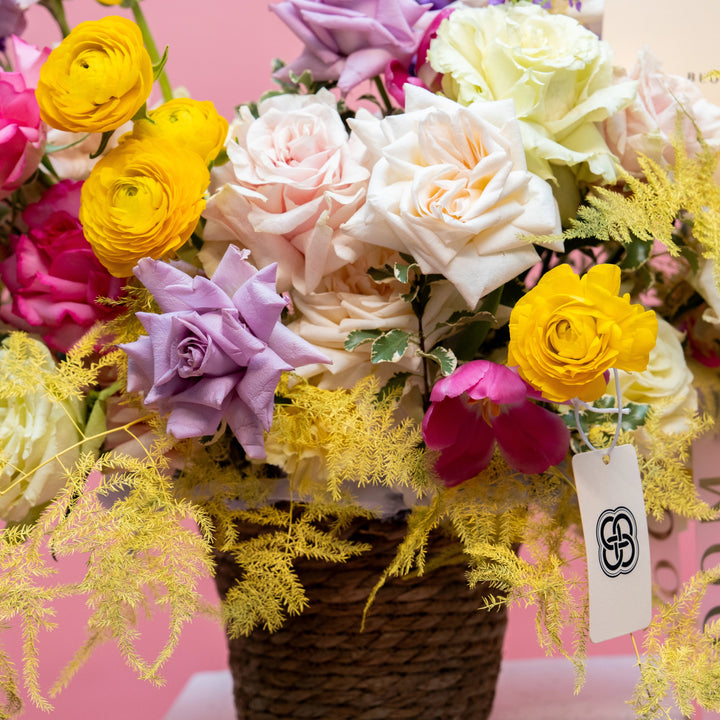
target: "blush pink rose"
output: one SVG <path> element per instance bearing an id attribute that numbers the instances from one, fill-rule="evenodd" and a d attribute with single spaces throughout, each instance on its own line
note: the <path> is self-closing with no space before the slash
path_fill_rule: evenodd
<path id="1" fill-rule="evenodd" d="M 39 110 L 34 91 L 27 88 L 22 74 L 13 72 L 0 72 L 0 199 L 7 197 L 27 180 L 38 167 L 43 154 L 45 139 L 45 130 L 41 122 Z"/>
<path id="2" fill-rule="evenodd" d="M 626 108 L 608 118 L 603 125 L 603 132 L 609 148 L 618 158 L 623 169 L 635 176 L 642 176 L 642 171 L 638 159 L 638 155 L 644 155 L 663 166 L 673 162 L 674 152 L 671 142 L 676 132 L 679 116 L 686 150 L 691 157 L 701 149 L 697 137 L 697 129 L 713 147 L 720 146 L 720 107 L 709 102 L 694 83 L 684 77 L 665 74 L 661 69 L 661 64 L 647 49 L 639 54 L 638 59 L 627 77 L 617 77 L 622 81 L 629 79 L 638 81 L 637 95 L 633 103 Z"/>
<path id="3" fill-rule="evenodd" d="M 21 216 L 28 228 L 25 234 L 10 237 L 11 255 L 0 264 L 0 276 L 12 299 L 0 305 L 0 319 L 12 327 L 40 334 L 50 348 L 65 353 L 92 324 L 111 315 L 114 310 L 97 302 L 98 297 L 117 298 L 125 281 L 110 276 L 95 257 L 83 234 L 78 218 L 81 183 L 65 180 L 48 189 L 39 202 L 28 206 Z"/>
<path id="4" fill-rule="evenodd" d="M 334 96 L 327 90 L 314 95 L 280 95 L 260 103 L 257 120 L 245 107 L 231 130 L 227 151 L 231 162 L 214 171 L 213 193 L 206 207 L 205 245 L 200 255 L 207 271 L 212 272 L 230 243 L 249 249 L 256 265 L 261 268 L 278 261 L 278 288 L 281 292 L 294 288 L 302 292 L 312 292 L 323 277 L 357 258 L 362 246 L 343 231 L 342 226 L 365 201 L 369 171 L 360 164 L 362 146 L 351 141 L 338 113 Z"/>
<path id="5" fill-rule="evenodd" d="M 270 7 L 303 42 L 305 47 L 301 56 L 277 73 L 277 77 L 288 80 L 291 72 L 300 75 L 308 69 L 316 81 L 337 80 L 339 88 L 344 94 L 363 81 L 380 74 L 391 60 L 395 59 L 407 66 L 416 50 L 424 29 L 418 23 L 432 5 L 419 3 L 414 0 L 284 0 Z"/>

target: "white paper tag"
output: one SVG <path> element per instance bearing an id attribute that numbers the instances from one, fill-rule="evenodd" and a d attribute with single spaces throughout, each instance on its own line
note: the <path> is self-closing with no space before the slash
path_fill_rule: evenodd
<path id="1" fill-rule="evenodd" d="M 651 567 L 647 521 L 637 456 L 633 445 L 624 445 L 613 448 L 608 464 L 603 460 L 608 451 L 600 450 L 578 454 L 573 457 L 573 468 L 579 501 L 587 552 L 591 641 L 597 643 L 645 628 L 650 624 L 652 609 Z"/>

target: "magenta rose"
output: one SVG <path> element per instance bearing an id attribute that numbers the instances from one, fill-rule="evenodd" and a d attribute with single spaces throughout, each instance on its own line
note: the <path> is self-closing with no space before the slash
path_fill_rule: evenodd
<path id="1" fill-rule="evenodd" d="M 491 463 L 496 443 L 509 466 L 523 474 L 541 473 L 564 459 L 569 447 L 569 430 L 558 415 L 534 403 L 530 398 L 537 394 L 510 368 L 483 359 L 462 365 L 450 375 L 439 380 L 434 386 L 430 396 L 431 404 L 423 420 L 423 436 L 429 449 L 441 452 L 434 467 L 446 487 L 452 487 L 481 473 Z"/>
<path id="2" fill-rule="evenodd" d="M 315 81 L 328 81 L 337 80 L 339 88 L 344 94 L 363 81 L 381 73 L 393 58 L 407 66 L 415 52 L 424 30 L 418 24 L 432 4 L 420 4 L 414 0 L 285 0 L 270 7 L 306 45 L 300 57 L 279 72 L 276 77 L 287 80 L 291 71 L 298 75 L 309 69 Z"/>
<path id="3" fill-rule="evenodd" d="M 28 229 L 25 234 L 10 237 L 11 254 L 0 266 L 0 275 L 13 301 L 0 305 L 0 319 L 13 327 L 42 335 L 45 342 L 54 350 L 65 352 L 97 321 L 108 317 L 115 311 L 97 302 L 98 297 L 118 298 L 125 281 L 111 276 L 98 261 L 84 235 L 78 218 L 81 183 L 65 180 L 48 189 L 37 203 L 29 205 L 21 216 Z"/>
<path id="4" fill-rule="evenodd" d="M 245 260 L 249 253 L 230 245 L 210 280 L 202 276 L 192 277 L 165 262 L 144 258 L 134 269 L 135 275 L 153 295 L 163 314 L 136 313 L 148 334 L 131 343 L 119 346 L 128 354 L 128 391 L 145 393 L 144 403 L 168 415 L 167 432 L 179 439 L 213 435 L 224 419 L 250 458 L 265 459 L 263 430 L 271 426 L 274 406 L 274 393 L 282 373 L 301 365 L 329 361 L 324 356 L 282 324 L 280 318 L 287 301 L 277 294 L 275 284 L 276 264 L 258 271 Z"/>
<path id="5" fill-rule="evenodd" d="M 45 139 L 45 130 L 41 122 L 39 110 L 34 91 L 27 88 L 21 73 L 0 72 L 0 199 L 7 197 L 28 179 L 37 168 L 42 157 Z"/>

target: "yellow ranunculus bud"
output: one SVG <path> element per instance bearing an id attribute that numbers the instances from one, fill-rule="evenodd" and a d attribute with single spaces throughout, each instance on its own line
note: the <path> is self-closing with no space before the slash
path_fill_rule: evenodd
<path id="1" fill-rule="evenodd" d="M 143 105 L 151 92 L 153 80 L 152 62 L 143 44 L 141 31 L 134 22 L 119 16 L 109 16 L 100 20 L 79 23 L 51 54 L 41 68 L 36 94 L 42 119 L 53 128 L 73 132 L 102 132 L 114 130 L 132 118 Z"/>
<path id="2" fill-rule="evenodd" d="M 562 402 L 576 397 L 587 402 L 595 400 L 606 392 L 607 383 L 603 373 L 612 368 L 631 371 L 644 371 L 657 337 L 657 319 L 654 313 L 631 303 L 628 294 L 618 298 L 621 275 L 619 267 L 609 264 L 602 264 L 592 268 L 580 279 L 568 265 L 560 265 L 545 274 L 537 285 L 518 301 L 511 313 L 509 328 L 508 365 L 517 366 L 521 376 L 551 401 Z"/>
<path id="3" fill-rule="evenodd" d="M 141 119 L 135 122 L 131 136 L 139 139 L 159 137 L 176 142 L 198 153 L 207 164 L 214 160 L 225 143 L 229 125 L 227 120 L 218 114 L 212 101 L 199 101 L 188 98 L 175 98 L 147 114 L 150 119 Z"/>
<path id="4" fill-rule="evenodd" d="M 129 277 L 136 262 L 143 257 L 159 258 L 178 249 L 190 236 L 205 206 L 204 193 L 209 183 L 209 171 L 198 154 L 161 139 L 145 140 L 129 139 L 100 159 L 83 185 L 81 197 L 80 219 L 87 239 L 101 263 L 116 277 Z"/>

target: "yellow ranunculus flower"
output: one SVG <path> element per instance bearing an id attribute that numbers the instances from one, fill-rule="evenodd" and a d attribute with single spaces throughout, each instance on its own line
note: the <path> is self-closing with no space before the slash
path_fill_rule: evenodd
<path id="1" fill-rule="evenodd" d="M 603 374 L 612 368 L 630 371 L 643 371 L 647 366 L 650 352 L 656 343 L 657 319 L 654 313 L 631 303 L 628 294 L 619 297 L 621 271 L 616 265 L 602 264 L 592 268 L 580 279 L 569 265 L 560 265 L 543 276 L 539 283 L 517 302 L 511 314 L 509 328 L 508 366 L 517 366 L 522 377 L 551 401 L 562 402 L 576 397 L 587 402 L 597 399 L 606 391 L 607 384 Z"/>
<path id="2" fill-rule="evenodd" d="M 100 159 L 83 185 L 81 197 L 80 219 L 85 235 L 99 260 L 116 277 L 128 277 L 139 259 L 146 257 L 158 258 L 179 248 L 190 236 L 205 206 L 204 193 L 209 183 L 209 171 L 198 154 L 161 139 L 145 140 L 129 139 Z"/>
<path id="3" fill-rule="evenodd" d="M 218 114 L 213 103 L 209 101 L 199 101 L 188 98 L 176 98 L 165 103 L 148 114 L 149 119 L 141 119 L 135 122 L 131 136 L 139 139 L 159 137 L 178 143 L 190 150 L 197 152 L 207 164 L 214 160 L 225 143 L 229 125 L 227 120 Z"/>
<path id="4" fill-rule="evenodd" d="M 57 48 L 52 51 L 41 69 L 36 94 L 42 119 L 53 128 L 73 132 L 102 132 L 114 130 L 132 118 L 147 100 L 153 85 L 153 72 L 151 59 L 143 44 L 141 31 L 134 22 L 120 16 L 109 16 L 97 21 L 83 22 L 76 26 Z"/>

